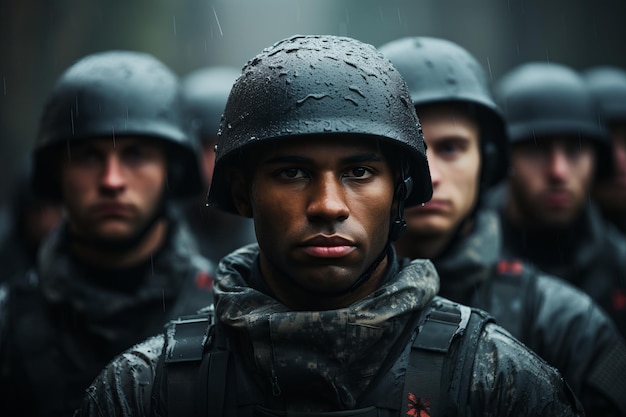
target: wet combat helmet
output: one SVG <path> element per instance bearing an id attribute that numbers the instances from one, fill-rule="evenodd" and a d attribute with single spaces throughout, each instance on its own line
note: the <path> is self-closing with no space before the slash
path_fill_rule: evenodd
<path id="1" fill-rule="evenodd" d="M 511 143 L 542 138 L 553 135 L 566 135 L 576 138 L 585 138 L 591 140 L 596 150 L 596 170 L 599 177 L 609 173 L 611 165 L 610 142 L 607 134 L 602 128 L 595 102 L 582 76 L 574 70 L 561 64 L 542 62 L 533 62 L 521 65 L 503 76 L 495 86 L 494 93 L 497 100 L 504 112 Z"/>
<path id="2" fill-rule="evenodd" d="M 481 166 L 481 185 L 488 186 L 495 184 L 505 176 L 508 168 L 508 141 L 506 137 L 506 130 L 502 113 L 494 101 L 484 69 L 470 53 L 458 45 L 447 40 L 427 37 L 407 37 L 388 42 L 378 48 L 393 64 L 407 82 L 412 102 L 416 107 L 439 103 L 458 103 L 467 104 L 469 112 L 475 116 L 480 128 L 482 161 Z"/>
<path id="3" fill-rule="evenodd" d="M 232 85 L 241 72 L 237 69 L 228 67 L 210 67 L 196 70 L 188 74 L 182 81 L 183 105 L 186 120 L 192 133 L 196 134 L 200 141 L 217 138 L 220 122 Z"/>
<path id="4" fill-rule="evenodd" d="M 229 212 L 237 213 L 232 201 L 226 171 L 240 151 L 262 142 L 281 138 L 336 134 L 375 138 L 397 150 L 406 160 L 407 183 L 413 180 L 413 187 L 407 187 L 405 205 L 413 205 L 428 201 L 433 193 L 421 129 L 410 99 L 405 82 L 387 59 L 371 46 L 350 38 L 333 36 L 295 36 L 279 42 L 266 49 L 247 63 L 232 89 L 224 112 L 219 137 L 213 181 L 208 197 L 208 204 Z"/>
<path id="5" fill-rule="evenodd" d="M 596 67 L 586 70 L 583 74 L 588 86 L 600 107 L 601 115 L 606 123 L 626 122 L 626 70 L 615 67 L 603 66 L 601 67 Z"/>
<path id="6" fill-rule="evenodd" d="M 46 195 L 59 198 L 61 193 L 58 182 L 51 173 L 58 154 L 63 151 L 70 152 L 73 144 L 92 138 L 134 136 L 163 141 L 166 145 L 169 162 L 168 195 L 178 197 L 196 194 L 203 189 L 199 170 L 198 155 L 193 142 L 185 130 L 182 117 L 179 80 L 171 70 L 151 55 L 128 51 L 108 51 L 87 56 L 75 63 L 62 74 L 51 92 L 40 120 L 38 136 L 34 151 L 35 161 L 33 179 L 35 187 Z"/>

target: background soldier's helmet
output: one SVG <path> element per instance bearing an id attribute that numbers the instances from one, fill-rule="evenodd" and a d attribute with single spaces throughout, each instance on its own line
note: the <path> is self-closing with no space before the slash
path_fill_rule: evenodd
<path id="1" fill-rule="evenodd" d="M 241 72 L 234 68 L 220 66 L 204 68 L 193 71 L 183 78 L 182 83 L 183 100 L 186 122 L 190 127 L 191 132 L 196 135 L 200 141 L 215 139 L 218 133 L 220 121 L 233 83 Z"/>
<path id="2" fill-rule="evenodd" d="M 514 143 L 522 141 L 541 139 L 547 136 L 564 135 L 575 139 L 584 138 L 591 140 L 596 149 L 596 171 L 599 177 L 610 173 L 611 163 L 609 138 L 602 127 L 598 112 L 598 108 L 582 76 L 574 70 L 561 64 L 541 62 L 532 62 L 521 65 L 503 76 L 495 86 L 494 93 L 497 100 L 504 112 L 507 123 L 510 141 Z"/>
<path id="3" fill-rule="evenodd" d="M 182 115 L 179 80 L 171 70 L 151 55 L 129 51 L 108 51 L 84 57 L 66 70 L 58 80 L 49 97 L 40 120 L 38 136 L 34 151 L 34 185 L 42 194 L 57 198 L 61 197 L 60 184 L 53 174 L 60 151 L 71 157 L 71 145 L 92 138 L 117 138 L 126 136 L 143 137 L 161 141 L 165 144 L 168 158 L 168 195 L 179 197 L 196 194 L 203 189 L 200 175 L 197 149 L 184 128 Z"/>
<path id="4" fill-rule="evenodd" d="M 442 39 L 426 37 L 408 37 L 395 40 L 382 45 L 379 49 L 393 64 L 406 80 L 412 101 L 416 108 L 420 106 L 441 103 L 459 103 L 466 104 L 469 112 L 477 120 L 480 130 L 482 160 L 481 171 L 481 185 L 488 186 L 495 184 L 505 176 L 508 168 L 508 141 L 506 137 L 506 130 L 502 113 L 494 101 L 484 69 L 470 53 L 455 43 Z"/>
<path id="5" fill-rule="evenodd" d="M 618 122 L 626 122 L 626 71 L 616 67 L 603 66 L 589 69 L 583 73 L 585 79 L 589 88 L 596 99 L 600 109 L 603 120 L 610 124 Z"/>
<path id="6" fill-rule="evenodd" d="M 343 135 L 374 138 L 397 149 L 397 155 L 406 158 L 408 173 L 414 182 L 405 202 L 409 206 L 428 201 L 433 193 L 421 129 L 409 97 L 405 82 L 387 59 L 371 46 L 350 38 L 333 36 L 295 36 L 279 42 L 268 48 L 248 62 L 233 87 L 225 109 L 221 125 L 213 181 L 208 197 L 208 204 L 236 214 L 232 201 L 226 172 L 240 151 L 261 142 L 294 136 Z"/>

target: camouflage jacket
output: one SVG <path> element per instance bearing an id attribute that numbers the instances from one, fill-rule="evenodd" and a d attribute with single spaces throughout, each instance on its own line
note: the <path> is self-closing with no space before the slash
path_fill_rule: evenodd
<path id="1" fill-rule="evenodd" d="M 380 288 L 347 308 L 327 311 L 291 311 L 269 294 L 249 286 L 258 272 L 257 259 L 259 248 L 253 245 L 241 249 L 223 259 L 218 268 L 215 289 L 215 307 L 218 324 L 225 327 L 236 357 L 245 363 L 246 369 L 256 376 L 255 380 L 272 408 L 290 412 L 320 413 L 358 408 L 368 401 L 364 394 L 372 380 L 381 372 L 388 372 L 380 366 L 390 354 L 395 357 L 394 346 L 410 328 L 410 317 L 424 309 L 433 299 L 438 289 L 438 276 L 431 262 L 422 259 L 400 266 L 390 266 L 385 282 Z M 489 323 L 480 334 L 472 373 L 467 380 L 471 381 L 468 404 L 458 405 L 459 415 L 538 416 L 577 416 L 570 392 L 557 371 L 526 348 L 496 324 Z M 164 337 L 158 335 L 125 352 L 108 365 L 90 387 L 77 416 L 152 416 L 153 381 L 163 349 Z M 403 372 L 391 376 L 396 385 L 402 386 Z M 448 387 L 462 377 L 456 374 L 446 382 Z"/>
<path id="2" fill-rule="evenodd" d="M 55 416 L 69 416 L 79 404 L 85 390 L 106 364 L 117 354 L 152 335 L 159 334 L 167 321 L 182 314 L 190 314 L 212 302 L 211 290 L 214 272 L 213 264 L 197 254 L 194 243 L 187 230 L 171 218 L 166 244 L 142 265 L 125 271 L 107 270 L 85 266 L 70 255 L 68 234 L 65 225 L 54 232 L 42 247 L 36 271 L 31 271 L 25 279 L 16 279 L 11 285 L 0 288 L 0 350 L 0 415 Z M 133 280 L 132 285 L 128 285 L 120 280 Z"/>
<path id="3" fill-rule="evenodd" d="M 440 295 L 455 301 L 483 309 L 494 315 L 496 321 L 552 365 L 558 368 L 582 402 L 588 416 L 626 415 L 626 402 L 611 397 L 624 397 L 616 391 L 626 390 L 626 349 L 623 339 L 607 314 L 586 294 L 564 281 L 541 272 L 529 265 L 503 257 L 498 215 L 494 212 L 484 210 L 477 213 L 471 234 L 458 239 L 440 258 L 433 260 L 440 276 L 441 286 Z"/>

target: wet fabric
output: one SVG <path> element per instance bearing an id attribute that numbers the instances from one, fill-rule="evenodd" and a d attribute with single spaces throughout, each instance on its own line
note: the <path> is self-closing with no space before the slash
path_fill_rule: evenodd
<path id="1" fill-rule="evenodd" d="M 269 407 L 290 412 L 324 412 L 346 410 L 359 406 L 373 376 L 379 372 L 382 361 L 392 353 L 395 341 L 404 333 L 414 330 L 405 326 L 410 316 L 421 311 L 433 299 L 438 288 L 438 275 L 429 261 L 417 260 L 403 267 L 386 283 L 368 296 L 346 308 L 326 311 L 292 312 L 272 297 L 251 287 L 249 282 L 258 254 L 258 247 L 252 245 L 235 252 L 222 260 L 218 270 L 215 289 L 216 313 L 220 324 L 225 326 L 231 345 L 255 380 L 259 390 L 266 395 Z M 577 415 L 570 392 L 557 372 L 498 326 L 489 323 L 478 339 L 477 353 L 471 379 L 468 404 L 455 404 L 459 415 L 531 415 L 564 416 Z M 119 356 L 103 371 L 89 389 L 77 416 L 151 416 L 150 407 L 155 370 L 162 352 L 164 339 L 159 335 L 138 345 Z M 272 390 L 272 379 L 280 388 L 280 394 Z M 455 374 L 449 383 L 462 380 L 462 376 Z M 403 375 L 398 373 L 396 383 L 402 383 Z"/>
<path id="2" fill-rule="evenodd" d="M 599 415 L 606 416 L 626 414 L 626 408 L 617 413 L 618 405 L 607 398 L 606 393 L 613 385 L 626 386 L 626 351 L 622 350 L 621 358 L 613 361 L 611 366 L 622 370 L 614 380 L 606 379 L 601 387 L 592 379 L 593 372 L 612 351 L 624 346 L 623 339 L 606 313 L 586 294 L 569 284 L 555 277 L 539 271 L 528 264 L 516 263 L 502 253 L 498 213 L 483 210 L 478 212 L 471 233 L 460 239 L 440 257 L 433 260 L 441 279 L 440 295 L 491 312 L 499 323 L 549 363 L 558 368 L 583 403 L 588 416 Z M 511 280 L 515 277 L 498 270 L 500 260 L 507 260 L 509 265 L 515 265 L 522 281 L 509 292 L 499 291 L 498 286 L 500 280 Z"/>
<path id="3" fill-rule="evenodd" d="M 589 202 L 581 217 L 564 230 L 532 230 L 518 227 L 509 221 L 503 210 L 503 193 L 498 200 L 494 199 L 493 203 L 498 210 L 502 224 L 504 255 L 525 259 L 547 273 L 564 279 L 588 294 L 607 312 L 617 326 L 622 335 L 626 338 L 626 240 L 621 233 L 601 217 L 594 203 Z"/>
<path id="4" fill-rule="evenodd" d="M 5 290 L 7 297 L 0 314 L 0 367 L 0 415 L 70 416 L 84 395 L 85 390 L 105 365 L 117 354 L 150 336 L 161 332 L 163 324 L 168 320 L 183 314 L 190 314 L 212 302 L 211 291 L 214 269 L 208 260 L 199 256 L 189 233 L 171 218 L 165 246 L 142 264 L 124 271 L 104 270 L 78 262 L 69 252 L 69 235 L 65 226 L 52 235 L 40 252 L 37 269 Z"/>

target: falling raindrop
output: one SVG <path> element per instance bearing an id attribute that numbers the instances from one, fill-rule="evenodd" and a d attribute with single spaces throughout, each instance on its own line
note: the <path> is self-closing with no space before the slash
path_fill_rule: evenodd
<path id="1" fill-rule="evenodd" d="M 176 20 L 175 16 L 172 16 L 173 20 L 173 26 L 174 34 L 176 37 L 177 33 L 176 24 Z"/>
<path id="2" fill-rule="evenodd" d="M 220 32 L 220 36 L 223 36 L 223 34 L 221 26 L 216 12 L 215 7 L 212 7 L 216 22 L 217 22 L 218 28 Z"/>

